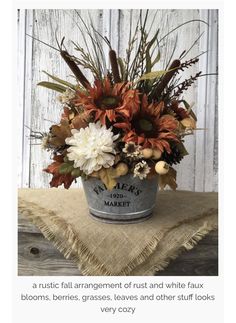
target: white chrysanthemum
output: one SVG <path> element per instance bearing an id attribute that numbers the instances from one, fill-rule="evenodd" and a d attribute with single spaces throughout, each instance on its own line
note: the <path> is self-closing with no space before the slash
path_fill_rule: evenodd
<path id="1" fill-rule="evenodd" d="M 58 100 L 62 103 L 64 104 L 68 104 L 70 103 L 70 99 L 71 101 L 75 96 L 75 91 L 74 91 L 70 89 L 66 89 L 66 91 L 62 93 L 62 94 L 58 96 Z"/>
<path id="2" fill-rule="evenodd" d="M 118 137 L 120 135 L 114 135 L 111 129 L 112 128 L 108 129 L 99 122 L 95 123 L 90 123 L 88 127 L 77 130 L 73 129 L 72 132 L 73 136 L 65 139 L 66 144 L 72 146 L 67 149 L 68 153 L 67 155 L 69 160 L 74 162 L 74 167 L 79 168 L 87 175 L 91 174 L 94 171 L 99 171 L 102 167 L 107 168 L 111 167 L 114 163 L 115 156 L 116 152 L 114 146 L 115 146 L 114 142 Z"/>
<path id="3" fill-rule="evenodd" d="M 134 177 L 139 177 L 141 180 L 147 177 L 147 175 L 150 171 L 150 168 L 147 163 L 148 162 L 142 161 L 140 162 L 135 165 L 134 172 Z"/>

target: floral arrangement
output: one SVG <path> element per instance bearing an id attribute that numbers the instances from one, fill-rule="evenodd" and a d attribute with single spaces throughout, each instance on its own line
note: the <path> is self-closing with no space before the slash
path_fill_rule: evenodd
<path id="1" fill-rule="evenodd" d="M 159 29 L 150 40 L 146 28 L 147 13 L 144 20 L 140 19 L 134 32 L 130 35 L 125 58 L 117 57 L 117 53 L 113 49 L 109 40 L 98 33 L 93 26 L 87 32 L 91 40 L 91 48 L 87 47 L 87 51 L 78 44 L 74 43 L 75 49 L 79 54 L 79 58 L 69 54 L 64 45 L 64 37 L 58 45 L 60 55 L 73 73 L 76 80 L 75 84 L 70 83 L 55 76 L 46 73 L 54 82 L 40 82 L 39 85 L 60 92 L 59 99 L 63 107 L 63 112 L 59 123 L 51 126 L 48 133 L 42 134 L 42 144 L 45 149 L 52 152 L 52 163 L 43 171 L 52 174 L 51 187 L 57 187 L 63 184 L 66 189 L 80 176 L 87 178 L 94 177 L 100 179 L 110 191 L 115 185 L 119 177 L 129 174 L 142 180 L 158 175 L 159 188 L 169 185 L 172 189 L 176 189 L 176 172 L 172 165 L 179 163 L 187 153 L 184 143 L 185 136 L 193 133 L 196 128 L 196 117 L 190 106 L 181 95 L 201 76 L 201 72 L 181 82 L 178 74 L 198 62 L 198 56 L 183 62 L 185 50 L 178 59 L 170 60 L 165 70 L 153 70 L 160 59 L 160 52 L 158 35 Z M 104 45 L 109 47 L 109 68 L 105 67 L 106 59 L 103 52 Z M 85 76 L 82 69 L 89 69 L 94 81 L 90 82 Z"/>

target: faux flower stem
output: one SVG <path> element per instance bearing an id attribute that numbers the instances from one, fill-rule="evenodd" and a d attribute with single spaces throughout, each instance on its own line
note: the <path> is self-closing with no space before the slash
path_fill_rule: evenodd
<path id="1" fill-rule="evenodd" d="M 109 56 L 111 65 L 112 72 L 115 84 L 116 83 L 117 83 L 121 82 L 121 78 L 120 78 L 118 65 L 117 60 L 116 53 L 115 51 L 111 49 L 109 52 Z"/>
<path id="2" fill-rule="evenodd" d="M 170 71 L 166 73 L 163 77 L 161 81 L 157 87 L 155 93 L 156 97 L 160 97 L 161 95 L 161 94 L 171 79 L 177 71 L 181 64 L 180 59 L 179 61 L 178 59 L 173 61 L 169 68 Z"/>
<path id="3" fill-rule="evenodd" d="M 66 51 L 61 50 L 60 53 L 62 57 L 65 61 L 73 73 L 76 77 L 79 82 L 86 88 L 88 88 L 90 87 L 90 83 L 89 82 L 79 68 L 73 59 L 72 59 L 70 54 Z"/>

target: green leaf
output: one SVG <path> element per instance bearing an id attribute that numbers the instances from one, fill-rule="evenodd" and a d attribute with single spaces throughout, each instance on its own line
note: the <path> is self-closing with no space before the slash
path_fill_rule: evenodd
<path id="1" fill-rule="evenodd" d="M 44 82 L 40 82 L 36 85 L 38 85 L 52 90 L 62 93 L 66 91 L 66 87 L 62 86 L 62 85 L 50 82 L 42 81 Z"/>
<path id="2" fill-rule="evenodd" d="M 67 163 L 63 163 L 63 165 L 62 163 L 59 169 L 59 173 L 62 174 L 66 174 L 71 173 L 74 169 L 73 165 Z"/>
<path id="3" fill-rule="evenodd" d="M 189 115 L 193 117 L 192 118 L 196 121 L 197 121 L 197 118 L 195 114 L 192 110 L 190 106 L 187 102 L 188 101 L 182 100 L 178 102 L 183 102 L 185 106 L 185 107 L 188 111 Z"/>
<path id="4" fill-rule="evenodd" d="M 153 67 L 158 61 L 159 63 L 159 61 L 161 57 L 161 54 L 159 49 L 157 56 L 153 62 L 152 61 L 152 66 L 150 67 Z"/>
<path id="5" fill-rule="evenodd" d="M 186 109 L 189 109 L 190 105 L 189 104 L 186 100 L 181 100 L 178 102 L 183 102 Z"/>
<path id="6" fill-rule="evenodd" d="M 150 41 L 147 46 L 146 51 L 146 73 L 152 72 L 151 71 L 151 69 L 153 65 L 151 61 L 151 59 L 150 50 L 153 44 L 154 43 L 159 32 L 159 29 L 158 29 L 154 36 Z"/>
<path id="7" fill-rule="evenodd" d="M 146 52 L 146 73 L 152 72 L 151 71 L 152 66 L 151 57 L 148 50 Z"/>
<path id="8" fill-rule="evenodd" d="M 82 173 L 80 169 L 78 168 L 76 168 L 72 170 L 71 174 L 73 177 L 77 177 L 81 176 Z"/>
<path id="9" fill-rule="evenodd" d="M 192 118 L 196 121 L 197 121 L 197 118 L 195 114 L 192 110 L 189 104 L 186 100 L 182 100 L 178 102 L 183 102 L 185 107 L 188 111 L 189 115 L 193 117 Z"/>
<path id="10" fill-rule="evenodd" d="M 147 73 L 142 75 L 140 79 L 139 78 L 138 82 L 142 80 L 148 80 L 161 77 L 162 76 L 171 70 L 162 70 L 160 71 L 155 71 Z"/>
<path id="11" fill-rule="evenodd" d="M 124 63 L 122 58 L 118 57 L 117 60 L 119 67 L 121 75 L 121 79 L 124 80 L 125 74 L 125 68 Z"/>
<path id="12" fill-rule="evenodd" d="M 71 89 L 76 90 L 77 86 L 71 83 L 61 79 L 57 77 L 52 75 L 45 71 L 42 72 L 44 73 L 55 81 L 61 84 L 71 88 Z"/>
<path id="13" fill-rule="evenodd" d="M 184 145 L 183 142 L 181 142 L 176 145 L 182 157 L 183 155 L 183 157 L 188 155 L 189 155 L 189 154 Z"/>
<path id="14" fill-rule="evenodd" d="M 192 117 L 196 122 L 197 120 L 197 118 L 195 114 L 192 110 L 192 108 L 189 113 L 191 115 L 189 116 L 193 116 Z"/>

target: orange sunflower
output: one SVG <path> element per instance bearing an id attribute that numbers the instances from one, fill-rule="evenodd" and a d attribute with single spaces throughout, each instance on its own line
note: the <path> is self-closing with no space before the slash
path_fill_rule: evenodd
<path id="1" fill-rule="evenodd" d="M 76 97 L 73 101 L 75 106 L 82 106 L 88 115 L 93 114 L 94 116 L 94 121 L 100 120 L 103 125 L 107 124 L 106 123 L 107 119 L 111 122 L 115 122 L 119 118 L 130 120 L 134 114 L 138 111 L 140 102 L 139 98 L 139 94 L 137 90 L 131 89 L 129 83 L 117 83 L 112 85 L 109 79 L 106 78 L 102 81 L 96 80 L 94 83 L 94 87 L 90 87 L 87 92 L 77 91 Z"/>
<path id="2" fill-rule="evenodd" d="M 154 148 L 158 149 L 162 152 L 165 150 L 171 154 L 170 141 L 174 141 L 178 142 L 179 140 L 177 136 L 174 131 L 178 128 L 178 121 L 172 116 L 167 114 L 163 114 L 164 108 L 164 102 L 148 104 L 147 97 L 143 96 L 142 105 L 140 110 L 134 117 L 131 121 L 126 124 L 128 126 L 123 125 L 123 128 L 126 132 L 124 138 L 123 136 L 123 141 L 128 142 L 132 141 L 136 144 L 140 145 L 144 148 Z"/>

